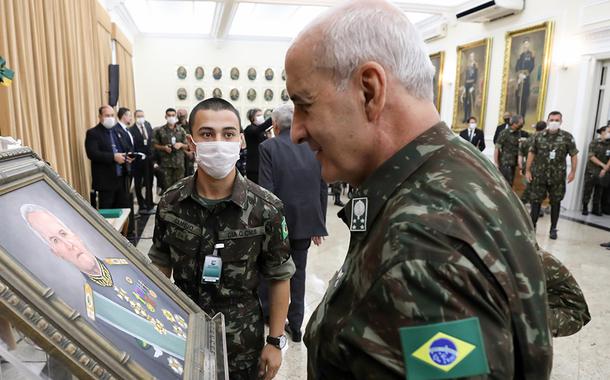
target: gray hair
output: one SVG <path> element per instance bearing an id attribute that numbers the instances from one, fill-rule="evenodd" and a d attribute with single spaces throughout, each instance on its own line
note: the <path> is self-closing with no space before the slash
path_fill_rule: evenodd
<path id="1" fill-rule="evenodd" d="M 68 229 L 63 222 L 56 217 L 50 211 L 43 207 L 38 205 L 32 204 L 23 204 L 20 208 L 20 213 L 22 218 L 25 222 L 31 231 L 50 248 L 50 244 L 40 233 L 40 232 L 33 227 L 28 219 L 28 216 L 33 213 L 39 212 L 46 213 L 54 217 L 58 222 L 61 225 L 66 229 Z"/>
<path id="2" fill-rule="evenodd" d="M 524 120 L 523 116 L 519 115 L 512 115 L 510 119 L 510 125 L 512 125 L 521 124 Z"/>
<path id="3" fill-rule="evenodd" d="M 291 128 L 292 122 L 293 121 L 294 107 L 292 104 L 284 104 L 274 108 L 271 116 L 274 123 L 278 126 L 281 131 Z"/>
<path id="4" fill-rule="evenodd" d="M 387 3 L 380 6 L 349 3 L 346 5 L 333 9 L 313 22 L 303 33 L 317 27 L 321 28 L 322 35 L 313 52 L 315 67 L 332 69 L 335 82 L 339 91 L 344 90 L 352 73 L 362 64 L 368 61 L 375 61 L 397 78 L 405 89 L 413 96 L 422 100 L 433 100 L 433 79 L 435 70 L 429 58 L 427 48 L 420 35 L 402 11 L 396 7 Z"/>

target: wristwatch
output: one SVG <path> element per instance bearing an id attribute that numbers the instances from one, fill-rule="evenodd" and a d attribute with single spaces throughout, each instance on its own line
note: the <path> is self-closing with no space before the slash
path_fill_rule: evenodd
<path id="1" fill-rule="evenodd" d="M 286 336 L 284 335 L 278 336 L 280 337 L 267 336 L 266 341 L 269 344 L 281 350 L 286 346 L 287 340 Z"/>

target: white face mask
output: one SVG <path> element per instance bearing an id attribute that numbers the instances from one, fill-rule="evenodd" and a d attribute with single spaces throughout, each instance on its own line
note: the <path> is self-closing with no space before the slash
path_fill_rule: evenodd
<path id="1" fill-rule="evenodd" d="M 470 123 L 469 125 L 469 129 L 473 130 L 476 129 L 477 125 L 476 123 Z"/>
<path id="2" fill-rule="evenodd" d="M 552 131 L 556 131 L 559 130 L 560 126 L 561 126 L 561 122 L 556 121 L 552 121 L 548 123 L 548 129 Z"/>
<path id="3" fill-rule="evenodd" d="M 116 124 L 114 117 L 105 117 L 102 122 L 102 124 L 105 128 L 109 129 L 113 128 Z"/>
<path id="4" fill-rule="evenodd" d="M 145 121 L 145 118 L 143 117 L 138 117 L 140 118 L 136 118 L 136 123 L 140 125 L 144 125 Z"/>
<path id="5" fill-rule="evenodd" d="M 209 175 L 216 179 L 221 179 L 227 177 L 235 167 L 235 165 L 239 158 L 240 148 L 240 142 L 215 141 L 213 142 L 196 142 L 196 161 L 199 167 Z"/>
<path id="6" fill-rule="evenodd" d="M 260 115 L 256 117 L 255 122 L 256 125 L 260 125 L 264 123 L 265 119 L 263 115 Z"/>
<path id="7" fill-rule="evenodd" d="M 177 117 L 173 116 L 169 116 L 171 117 L 167 117 L 166 119 L 168 123 L 168 124 L 173 125 L 175 125 L 177 122 Z"/>

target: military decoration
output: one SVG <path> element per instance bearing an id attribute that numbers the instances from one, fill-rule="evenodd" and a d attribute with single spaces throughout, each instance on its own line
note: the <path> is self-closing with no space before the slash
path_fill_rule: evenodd
<path id="1" fill-rule="evenodd" d="M 368 198 L 364 197 L 359 198 L 352 198 L 352 211 L 350 227 L 350 231 L 358 232 L 362 232 L 366 231 L 367 216 L 368 210 Z"/>
<path id="2" fill-rule="evenodd" d="M 183 374 L 183 367 L 181 363 L 175 358 L 171 356 L 169 356 L 168 359 L 168 363 L 170 367 L 176 374 L 181 375 Z"/>

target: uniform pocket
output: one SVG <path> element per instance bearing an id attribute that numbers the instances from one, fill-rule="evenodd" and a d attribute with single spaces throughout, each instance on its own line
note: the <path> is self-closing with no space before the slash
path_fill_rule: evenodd
<path id="1" fill-rule="evenodd" d="M 220 254 L 223 264 L 221 283 L 221 290 L 238 291 L 252 290 L 258 285 L 258 270 L 256 264 L 262 243 L 262 236 L 220 241 L 226 245 Z"/>

